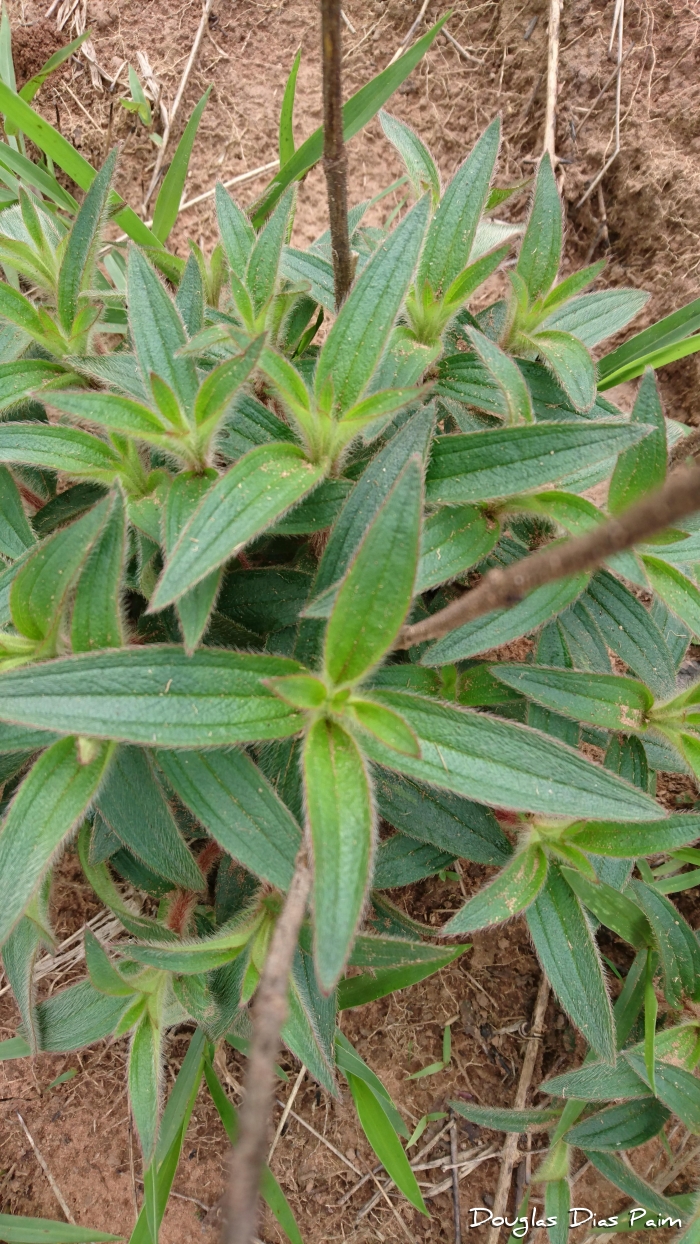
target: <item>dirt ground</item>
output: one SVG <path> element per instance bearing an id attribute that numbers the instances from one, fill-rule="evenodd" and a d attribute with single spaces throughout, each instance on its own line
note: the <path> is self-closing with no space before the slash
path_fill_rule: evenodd
<path id="1" fill-rule="evenodd" d="M 608 255 L 604 283 L 645 288 L 653 294 L 638 327 L 698 296 L 700 257 L 700 6 L 675 0 L 625 0 L 620 150 L 598 193 L 577 206 L 592 178 L 613 151 L 615 100 L 609 44 L 614 0 L 567 0 L 563 7 L 556 145 L 568 218 L 565 266 L 575 266 Z M 343 1016 L 343 1029 L 386 1084 L 410 1126 L 454 1097 L 505 1106 L 513 1102 L 540 972 L 521 921 L 474 937 L 474 950 L 428 982 Z M 77 1222 L 129 1235 L 140 1198 L 138 1147 L 131 1140 L 124 1084 L 124 1040 L 75 1055 L 2 1063 L 0 1072 L 0 1211 L 60 1217 L 58 1202 L 17 1117 L 19 1112 Z M 497 183 L 507 185 L 530 175 L 542 144 L 547 45 L 547 0 L 456 0 L 448 28 L 470 59 L 442 37 L 388 105 L 418 130 L 448 179 L 485 125 L 500 112 L 505 132 Z M 298 142 L 321 122 L 317 5 L 304 0 L 216 0 L 173 131 L 177 139 L 192 106 L 210 83 L 214 88 L 198 135 L 185 197 L 190 199 L 276 158 L 279 104 L 295 50 L 303 45 L 294 125 Z M 125 63 L 146 54 L 167 107 L 172 103 L 201 16 L 198 0 L 88 0 L 87 20 L 103 86 L 97 91 L 83 59 L 64 68 L 38 95 L 39 108 L 94 163 L 101 163 L 113 142 L 121 146 L 119 190 L 139 210 L 157 152 L 146 131 L 118 102 L 126 83 Z M 346 1091 L 335 1102 L 306 1077 L 293 1109 L 316 1133 L 291 1116 L 271 1163 L 293 1206 L 306 1244 L 345 1239 L 356 1244 L 404 1236 L 429 1243 L 455 1240 L 451 1191 L 434 1197 L 428 1221 L 401 1200 L 379 1202 L 360 1218 L 375 1186 L 369 1181 L 344 1200 L 372 1159 Z M 162 1234 L 163 1244 L 216 1239 L 227 1141 L 204 1091 L 195 1108 Z M 350 93 L 387 64 L 418 15 L 418 0 L 348 0 L 345 10 L 345 91 Z M 82 0 L 61 32 L 35 1 L 9 0 L 18 85 L 33 73 L 86 16 Z M 350 202 L 369 198 L 401 173 L 398 161 L 375 121 L 350 144 Z M 468 1229 L 468 1209 L 492 1201 L 503 1137 L 460 1123 L 459 1149 L 497 1148 L 459 1184 L 465 1236 L 481 1241 L 485 1233 Z M 62 864 L 54 898 L 59 937 L 67 937 L 98 911 L 70 853 Z M 550 999 L 533 1083 L 580 1060 L 582 1050 L 567 1019 Z M 699 424 L 697 357 L 668 367 L 659 375 L 668 416 Z M 430 879 L 400 897 L 413 916 L 438 924 L 462 901 L 458 884 Z M 325 227 L 324 184 L 317 168 L 301 186 L 294 241 L 304 246 Z M 170 242 L 185 255 L 188 235 L 209 247 L 215 238 L 213 201 L 209 198 L 182 213 Z M 575 1183 L 574 1202 L 603 1216 L 623 1203 L 586 1170 Z M 441 1057 L 443 1028 L 452 1020 L 453 1060 L 443 1072 L 417 1081 L 406 1076 Z M 656 1141 L 634 1152 L 635 1169 L 653 1179 L 669 1163 Z M 9 995 L 0 992 L 0 1037 L 12 1036 L 17 1018 Z M 186 1048 L 187 1033 L 179 1033 L 168 1048 L 167 1078 L 172 1081 Z M 241 1078 L 240 1055 L 226 1049 L 226 1078 L 233 1101 Z M 491 871 L 465 862 L 462 881 L 468 893 L 482 884 Z M 623 972 L 629 964 L 626 948 L 611 936 L 603 951 Z M 270 173 L 240 185 L 239 202 L 251 203 L 269 179 Z M 667 1190 L 685 1192 L 698 1181 L 695 1161 Z M 688 801 L 687 782 L 667 781 L 668 803 Z M 266 1214 L 259 1235 L 269 1244 L 284 1237 Z M 693 1142 L 683 1132 L 669 1138 L 674 1154 L 691 1152 Z M 286 1100 L 299 1069 L 287 1057 L 290 1084 L 279 1083 L 279 1101 Z M 450 1160 L 445 1136 L 425 1158 Z M 435 1185 L 449 1173 L 437 1166 L 419 1176 Z M 522 194 L 502 214 L 520 218 L 526 203 Z M 444 1127 L 431 1123 L 412 1155 Z M 68 983 L 70 975 L 43 981 L 42 991 Z M 48 1086 L 67 1069 L 77 1074 L 54 1089 Z M 431 0 L 425 18 L 434 20 L 442 10 Z"/>

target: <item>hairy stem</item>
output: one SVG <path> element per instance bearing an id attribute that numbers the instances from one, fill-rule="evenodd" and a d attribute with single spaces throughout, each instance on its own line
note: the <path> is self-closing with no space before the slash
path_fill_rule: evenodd
<path id="1" fill-rule="evenodd" d="M 267 1155 L 269 1119 L 274 1098 L 275 1064 L 279 1049 L 281 1030 L 286 1017 L 289 977 L 311 882 L 311 876 L 303 848 L 297 857 L 295 872 L 280 915 L 277 921 L 253 1007 L 253 1033 L 244 1084 L 245 1093 L 239 1116 L 239 1138 L 231 1156 L 224 1234 L 224 1244 L 250 1244 L 256 1233 L 260 1179 Z"/>
<path id="2" fill-rule="evenodd" d="M 535 589 L 560 578 L 599 567 L 609 557 L 647 539 L 700 508 L 700 466 L 691 466 L 673 471 L 659 490 L 582 536 L 545 547 L 504 569 L 492 569 L 478 585 L 430 617 L 416 624 L 403 627 L 395 644 L 396 648 L 406 648 L 430 639 L 439 639 L 457 628 L 494 610 L 512 607 Z"/>
<path id="3" fill-rule="evenodd" d="M 343 134 L 341 58 L 342 54 L 341 23 L 341 0 L 321 0 L 324 131 L 324 147 L 323 164 L 326 179 L 335 288 L 336 310 L 340 308 L 351 286 L 353 274 L 347 216 L 347 164 Z"/>

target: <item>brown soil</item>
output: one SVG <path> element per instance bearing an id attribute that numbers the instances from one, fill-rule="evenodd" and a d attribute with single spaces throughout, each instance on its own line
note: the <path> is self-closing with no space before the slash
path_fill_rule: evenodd
<path id="1" fill-rule="evenodd" d="M 622 72 L 622 149 L 597 194 L 577 209 L 585 188 L 612 150 L 614 89 L 608 89 L 581 130 L 581 121 L 614 68 L 607 52 L 612 8 L 601 0 L 574 0 L 563 9 L 557 142 L 568 218 L 566 267 L 604 256 L 600 209 L 606 211 L 610 242 L 605 282 L 646 288 L 653 294 L 639 327 L 697 296 L 700 228 L 700 99 L 697 7 L 677 0 L 628 0 L 625 12 L 625 50 L 635 43 Z M 343 1016 L 343 1029 L 386 1084 L 410 1125 L 455 1097 L 511 1104 L 527 1039 L 511 1026 L 530 1018 L 540 972 L 522 922 L 516 922 L 474 937 L 474 950 L 434 979 Z M 129 1235 L 140 1190 L 137 1145 L 131 1146 L 124 1083 L 124 1040 L 76 1054 L 0 1065 L 0 1211 L 60 1217 L 59 1207 L 16 1116 L 19 1111 L 78 1222 Z M 541 148 L 547 35 L 546 0 L 457 0 L 449 29 L 481 63 L 468 62 L 442 38 L 392 100 L 389 108 L 414 126 L 436 155 L 444 177 L 450 176 L 488 121 L 499 111 L 505 125 L 499 184 L 529 176 Z M 177 138 L 193 105 L 210 83 L 215 86 L 200 129 L 187 186 L 188 199 L 274 158 L 281 93 L 297 45 L 303 45 L 295 121 L 298 140 L 321 123 L 317 6 L 302 0 L 216 2 L 175 129 Z M 366 1184 L 343 1206 L 337 1205 L 357 1176 L 316 1137 L 292 1119 L 277 1148 L 272 1167 L 293 1204 L 306 1244 L 352 1239 L 355 1244 L 398 1237 L 400 1227 L 384 1201 L 358 1222 L 356 1218 L 372 1188 Z M 123 70 L 115 90 L 95 91 L 83 59 L 47 83 L 37 99 L 42 111 L 95 164 L 115 141 L 121 145 L 119 190 L 139 209 L 157 151 L 143 128 L 117 101 L 126 88 Z M 87 15 L 98 63 L 109 78 L 146 52 L 168 105 L 172 100 L 201 14 L 196 1 L 90 0 Z M 217 1203 L 223 1189 L 226 1140 L 204 1091 L 196 1104 L 176 1182 L 162 1234 L 163 1244 L 218 1237 Z M 418 9 L 396 0 L 348 0 L 345 69 L 348 94 L 385 66 L 404 37 Z M 372 1158 L 346 1091 L 336 1103 L 306 1079 L 294 1109 L 363 1172 Z M 60 36 L 35 0 L 10 0 L 17 81 L 25 81 L 72 32 L 69 23 Z M 350 201 L 367 199 L 402 172 L 375 121 L 350 144 Z M 533 1084 L 581 1058 L 580 1040 L 551 1000 Z M 69 854 L 61 868 L 54 897 L 59 935 L 65 936 L 97 911 Z M 692 358 L 662 370 L 660 378 L 668 415 L 695 423 L 698 361 Z M 438 924 L 462 901 L 457 884 L 433 879 L 413 887 L 399 899 L 414 916 Z M 316 168 L 301 187 L 294 240 L 305 245 L 325 226 L 323 178 Z M 415 1240 L 453 1241 L 452 1195 L 436 1197 L 429 1222 L 398 1200 L 397 1207 Z M 182 214 L 171 240 L 184 255 L 189 235 L 209 246 L 215 235 L 212 200 Z M 462 1213 L 494 1196 L 498 1159 L 478 1168 L 460 1184 Z M 623 1200 L 587 1172 L 576 1185 L 576 1202 L 605 1215 Z M 443 1025 L 453 1019 L 453 1061 L 445 1071 L 420 1081 L 406 1075 L 441 1057 Z M 633 1155 L 639 1173 L 655 1176 L 665 1159 L 654 1141 Z M 685 779 L 669 775 L 658 792 L 670 807 L 694 795 Z M 0 995 L 0 1037 L 13 1035 L 17 1017 L 8 994 Z M 187 1033 L 178 1033 L 168 1049 L 167 1077 L 172 1080 L 186 1047 Z M 460 1147 L 504 1139 L 460 1123 Z M 603 951 L 624 972 L 629 951 L 610 934 Z M 463 882 L 468 892 L 482 884 L 491 871 L 465 863 Z M 228 1048 L 226 1070 L 233 1100 L 241 1075 L 239 1056 Z M 251 202 L 268 180 L 265 176 L 240 188 L 240 203 Z M 266 1214 L 259 1235 L 270 1243 L 283 1237 Z M 668 1191 L 684 1191 L 698 1180 L 693 1165 Z M 683 895 L 681 907 L 697 926 L 694 896 Z M 71 1067 L 79 1074 L 50 1091 L 50 1082 Z M 525 210 L 522 195 L 511 207 L 515 217 Z M 425 1172 L 426 1181 L 442 1179 L 440 1169 Z M 418 1147 L 443 1125 L 431 1124 Z M 442 1141 L 429 1156 L 449 1155 Z"/>

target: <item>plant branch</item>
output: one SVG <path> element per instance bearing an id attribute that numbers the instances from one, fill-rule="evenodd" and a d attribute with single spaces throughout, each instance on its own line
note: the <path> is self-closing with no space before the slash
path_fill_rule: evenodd
<path id="1" fill-rule="evenodd" d="M 335 288 L 336 310 L 340 308 L 351 286 L 353 276 L 347 214 L 347 164 L 343 133 L 341 57 L 342 59 L 341 11 L 340 0 L 321 0 L 324 136 L 323 166 L 326 179 Z"/>
<path id="2" fill-rule="evenodd" d="M 556 160 L 556 111 L 558 76 L 560 22 L 561 10 L 561 0 L 550 0 L 548 40 L 547 85 L 545 127 L 543 150 L 549 153 L 553 168 Z"/>
<path id="3" fill-rule="evenodd" d="M 303 847 L 297 858 L 294 875 L 273 935 L 253 1007 L 253 1033 L 244 1084 L 244 1096 L 239 1115 L 239 1138 L 232 1152 L 225 1216 L 224 1244 L 250 1244 L 255 1236 L 258 1213 L 259 1186 L 268 1148 L 268 1127 L 274 1095 L 275 1075 L 274 1067 L 279 1048 L 281 1030 L 286 1017 L 289 977 L 300 928 L 304 917 L 311 879 Z"/>
<path id="4" fill-rule="evenodd" d="M 395 648 L 407 648 L 430 639 L 438 639 L 467 623 L 495 610 L 512 607 L 535 589 L 560 578 L 600 567 L 610 556 L 627 549 L 672 525 L 678 520 L 700 509 L 700 466 L 692 466 L 674 470 L 659 490 L 583 536 L 549 545 L 503 569 L 492 569 L 478 585 L 430 617 L 416 624 L 402 627 Z"/>
<path id="5" fill-rule="evenodd" d="M 538 1054 L 541 1047 L 542 1030 L 550 991 L 549 983 L 544 973 L 541 978 L 534 1009 L 514 1106 L 517 1111 L 525 1108 Z M 500 1217 L 506 1213 L 512 1178 L 512 1173 L 518 1150 L 519 1134 L 509 1132 L 503 1147 L 499 1177 L 494 1199 L 493 1211 L 494 1217 Z M 487 1237 L 487 1244 L 497 1244 L 501 1228 L 492 1226 Z"/>

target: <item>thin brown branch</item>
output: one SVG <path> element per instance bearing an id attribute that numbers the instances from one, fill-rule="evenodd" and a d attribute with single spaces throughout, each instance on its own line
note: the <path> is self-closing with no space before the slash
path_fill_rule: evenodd
<path id="1" fill-rule="evenodd" d="M 224 1244 L 250 1244 L 255 1235 L 258 1215 L 259 1186 L 268 1146 L 268 1130 L 275 1084 L 275 1061 L 278 1054 L 281 1030 L 286 1017 L 289 977 L 300 928 L 304 917 L 311 879 L 303 848 L 297 858 L 294 875 L 274 932 L 253 1007 L 253 1032 L 244 1085 L 245 1092 L 239 1116 L 239 1138 L 232 1154 L 225 1217 Z"/>
<path id="2" fill-rule="evenodd" d="M 549 984 L 544 974 L 541 978 L 533 1012 L 530 1033 L 531 1039 L 527 1041 L 514 1107 L 517 1111 L 525 1108 L 540 1046 L 542 1031 L 549 995 Z M 494 1198 L 493 1217 L 503 1217 L 506 1212 L 511 1185 L 512 1173 L 516 1158 L 519 1137 L 517 1133 L 509 1133 L 504 1144 L 498 1182 Z M 496 1244 L 500 1233 L 500 1228 L 495 1226 L 490 1228 L 487 1238 L 487 1244 Z"/>
<path id="3" fill-rule="evenodd" d="M 478 585 L 430 617 L 416 624 L 403 627 L 395 644 L 396 648 L 407 648 L 429 639 L 439 639 L 457 628 L 494 610 L 512 607 L 535 589 L 560 578 L 600 567 L 611 555 L 632 547 L 700 509 L 700 466 L 676 469 L 668 477 L 662 488 L 618 515 L 580 537 L 547 546 L 504 569 L 492 569 Z"/>
<path id="4" fill-rule="evenodd" d="M 543 151 L 548 152 L 553 166 L 556 160 L 556 104 L 557 100 L 561 4 L 561 0 L 550 0 L 548 40 L 547 83 L 545 125 Z"/>
<path id="5" fill-rule="evenodd" d="M 323 164 L 326 179 L 335 288 L 336 309 L 340 308 L 350 288 L 353 276 L 347 213 L 347 164 L 343 132 L 342 93 L 342 24 L 340 0 L 321 0 L 324 128 L 324 145 Z"/>

